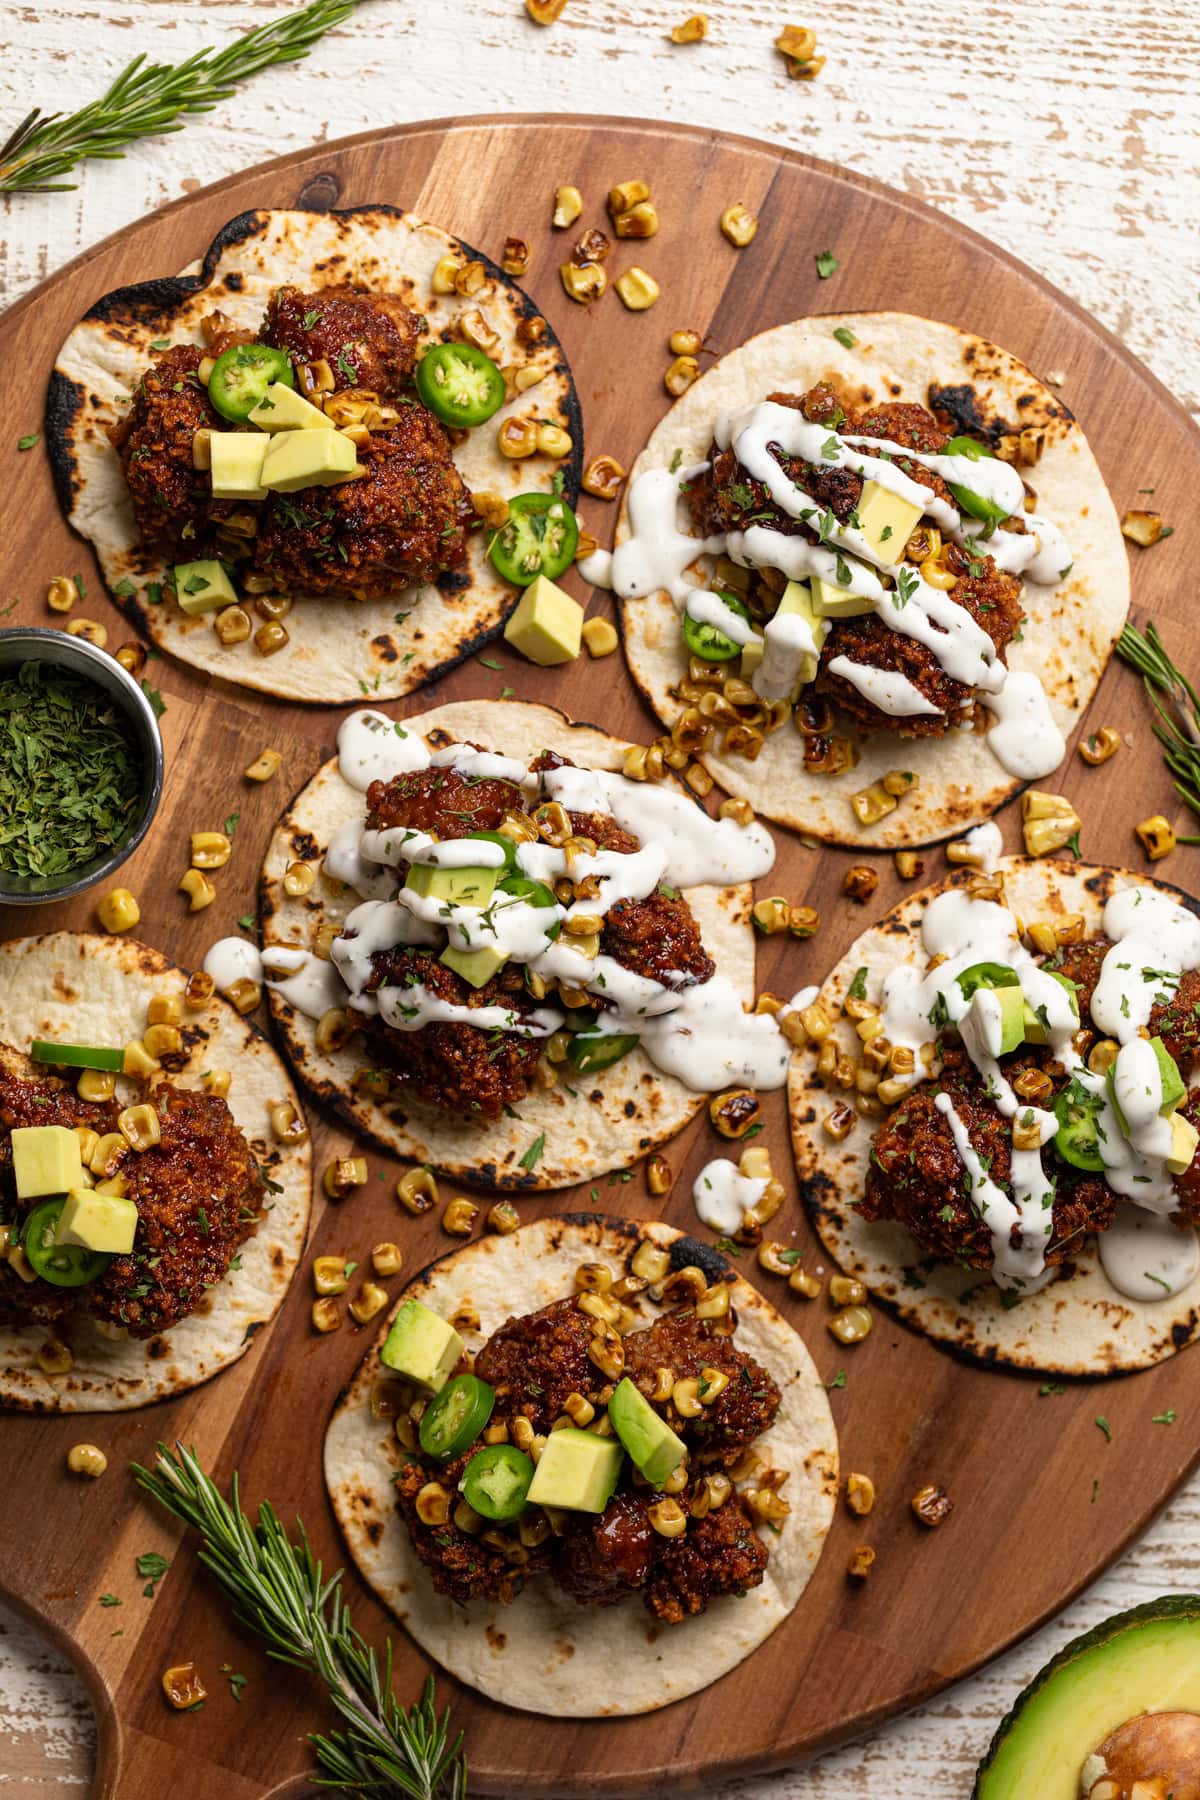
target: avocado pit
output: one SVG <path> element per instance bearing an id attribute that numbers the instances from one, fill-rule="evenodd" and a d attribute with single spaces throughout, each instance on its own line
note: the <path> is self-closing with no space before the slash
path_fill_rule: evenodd
<path id="1" fill-rule="evenodd" d="M 1110 1733 L 1086 1761 L 1081 1774 L 1081 1792 L 1085 1800 L 1200 1800 L 1200 1713 L 1183 1711 L 1141 1714 L 1127 1720 Z"/>

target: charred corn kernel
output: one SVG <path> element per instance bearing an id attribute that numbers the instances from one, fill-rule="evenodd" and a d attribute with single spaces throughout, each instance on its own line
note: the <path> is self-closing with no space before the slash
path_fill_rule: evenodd
<path id="1" fill-rule="evenodd" d="M 578 1285 L 581 1276 L 607 1282 L 607 1287 L 577 1287 L 579 1310 L 604 1325 L 617 1325 L 621 1315 L 620 1303 L 610 1298 L 608 1291 L 612 1281 L 611 1273 L 604 1265 L 586 1264 L 577 1269 L 576 1280 Z"/>
<path id="2" fill-rule="evenodd" d="M 161 1135 L 159 1115 L 154 1107 L 146 1102 L 126 1108 L 118 1115 L 118 1125 L 122 1134 L 133 1149 L 142 1152 L 160 1143 Z"/>
<path id="3" fill-rule="evenodd" d="M 493 530 L 501 529 L 507 522 L 509 517 L 509 503 L 503 496 L 490 491 L 474 492 L 472 497 L 477 515 L 486 527 Z"/>
<path id="4" fill-rule="evenodd" d="M 829 1293 L 831 1301 L 835 1306 L 863 1306 L 867 1300 L 867 1291 L 861 1282 L 856 1279 L 835 1274 L 829 1281 Z"/>
<path id="5" fill-rule="evenodd" d="M 350 1012 L 342 1008 L 328 1008 L 318 1020 L 315 1035 L 316 1048 L 324 1054 L 335 1054 L 348 1044 L 358 1028 L 360 1022 Z"/>
<path id="6" fill-rule="evenodd" d="M 800 1019 L 807 1036 L 815 1042 L 823 1042 L 830 1034 L 833 1028 L 832 1021 L 819 1000 L 800 1010 Z"/>
<path id="7" fill-rule="evenodd" d="M 107 1467 L 107 1456 L 96 1446 L 89 1443 L 78 1443 L 71 1448 L 67 1456 L 67 1467 L 71 1473 L 92 1478 L 97 1478 L 103 1475 Z"/>
<path id="8" fill-rule="evenodd" d="M 319 960 L 330 961 L 333 942 L 342 934 L 343 926 L 337 919 L 323 921 L 313 935 L 313 953 Z M 385 1080 L 380 1087 L 380 1094 L 385 1097 L 388 1090 Z"/>
<path id="9" fill-rule="evenodd" d="M 919 566 L 920 576 L 927 585 L 943 591 L 950 591 L 957 583 L 958 577 L 954 571 L 946 566 L 940 555 L 936 557 L 927 557 Z"/>
<path id="10" fill-rule="evenodd" d="M 132 892 L 126 888 L 119 887 L 109 891 L 99 901 L 97 909 L 99 920 L 106 931 L 117 934 L 130 930 L 138 924 L 141 916 L 139 904 Z"/>
<path id="11" fill-rule="evenodd" d="M 301 862 L 292 862 L 287 868 L 282 883 L 285 893 L 291 897 L 301 897 L 311 892 L 316 882 L 316 872 L 312 865 Z"/>
<path id="12" fill-rule="evenodd" d="M 566 0 L 525 0 L 527 13 L 536 24 L 546 26 L 558 20 L 565 8 Z"/>
<path id="13" fill-rule="evenodd" d="M 867 826 L 875 824 L 897 808 L 898 799 L 886 790 L 882 782 L 874 782 L 867 788 L 851 795 L 851 807 L 860 824 Z"/>
<path id="14" fill-rule="evenodd" d="M 66 628 L 69 635 L 82 637 L 96 648 L 104 649 L 107 645 L 108 635 L 106 627 L 100 622 L 84 618 L 71 619 Z"/>
<path id="15" fill-rule="evenodd" d="M 152 1058 L 160 1060 L 167 1056 L 179 1054 L 183 1049 L 183 1038 L 179 1025 L 164 1022 L 149 1025 L 143 1036 L 143 1046 Z"/>
<path id="16" fill-rule="evenodd" d="M 670 1270 L 670 1256 L 668 1252 L 648 1239 L 643 1239 L 631 1258 L 630 1267 L 633 1274 L 644 1281 L 655 1282 L 663 1280 Z"/>
<path id="17" fill-rule="evenodd" d="M 879 1101 L 886 1106 L 896 1104 L 908 1092 L 912 1085 L 911 1080 L 898 1076 L 881 1080 L 876 1091 Z"/>
<path id="18" fill-rule="evenodd" d="M 1039 1069 L 1031 1068 L 1022 1071 L 1013 1078 L 1012 1085 L 1019 1098 L 1029 1101 L 1040 1103 L 1050 1098 L 1053 1093 L 1053 1083 L 1049 1075 Z M 1103 1072 L 1102 1066 L 1099 1072 Z"/>
<path id="19" fill-rule="evenodd" d="M 220 1097 L 226 1097 L 231 1087 L 231 1072 L 223 1069 L 212 1069 L 203 1072 L 201 1079 L 203 1090 L 207 1093 Z"/>
<path id="20" fill-rule="evenodd" d="M 1025 846 L 1029 856 L 1041 856 L 1065 847 L 1081 828 L 1081 820 L 1070 802 L 1063 796 L 1032 789 L 1025 792 L 1022 801 L 1022 823 Z"/>
<path id="21" fill-rule="evenodd" d="M 573 441 L 569 433 L 559 425 L 551 423 L 542 423 L 537 427 L 536 438 L 536 446 L 538 453 L 556 459 L 562 459 L 571 454 Z"/>
<path id="22" fill-rule="evenodd" d="M 708 1108 L 710 1120 L 719 1134 L 728 1139 L 742 1139 L 753 1125 L 761 1124 L 762 1116 L 761 1102 L 754 1092 L 745 1087 L 726 1091 L 713 1097 Z"/>
<path id="23" fill-rule="evenodd" d="M 147 1011 L 148 1020 L 151 1025 L 162 1024 L 179 1024 L 182 1018 L 182 1008 L 178 996 L 170 994 L 157 994 L 151 998 Z"/>
<path id="24" fill-rule="evenodd" d="M 1082 942 L 1087 929 L 1084 917 L 1080 914 L 1072 914 L 1060 921 L 1055 928 L 1058 946 L 1066 946 Z"/>
<path id="25" fill-rule="evenodd" d="M 256 598 L 254 603 L 255 611 L 259 617 L 268 620 L 277 620 L 288 616 L 294 605 L 291 595 L 263 593 Z"/>
<path id="26" fill-rule="evenodd" d="M 470 259 L 455 270 L 453 279 L 454 291 L 462 297 L 474 297 L 482 291 L 487 281 L 487 272 L 484 264 L 479 259 Z"/>
<path id="27" fill-rule="evenodd" d="M 702 1407 L 712 1405 L 729 1384 L 729 1375 L 713 1366 L 707 1365 L 701 1368 L 699 1379 L 698 1396 Z"/>
<path id="28" fill-rule="evenodd" d="M 791 936 L 802 939 L 808 939 L 814 936 L 820 927 L 820 913 L 809 906 L 788 906 L 787 929 Z"/>
<path id="29" fill-rule="evenodd" d="M 75 1128 L 80 1145 L 80 1156 L 85 1169 L 90 1168 L 90 1159 L 99 1141 L 99 1133 L 88 1127 L 80 1126 Z M 0 1257 L 3 1253 L 3 1246 L 0 1244 Z"/>
<path id="30" fill-rule="evenodd" d="M 454 254 L 447 254 L 437 261 L 431 279 L 431 290 L 436 295 L 448 295 L 455 292 L 455 278 L 458 272 L 464 265 L 464 259 Z"/>
<path id="31" fill-rule="evenodd" d="M 89 1169 L 95 1176 L 108 1177 L 115 1173 L 128 1152 L 130 1145 L 122 1132 L 109 1132 L 100 1136 L 89 1161 Z"/>
<path id="32" fill-rule="evenodd" d="M 670 38 L 673 43 L 681 45 L 701 41 L 707 37 L 709 21 L 706 14 L 693 14 L 680 24 L 671 29 Z"/>
<path id="33" fill-rule="evenodd" d="M 926 1484 L 914 1494 L 910 1503 L 914 1514 L 921 1523 L 930 1528 L 938 1527 L 948 1519 L 953 1510 L 953 1503 L 944 1488 L 934 1484 Z"/>
<path id="34" fill-rule="evenodd" d="M 780 896 L 772 896 L 757 901 L 752 908 L 752 921 L 757 930 L 765 935 L 776 935 L 787 930 L 791 910 L 788 901 Z"/>
<path id="35" fill-rule="evenodd" d="M 757 1250 L 757 1259 L 759 1266 L 769 1273 L 781 1276 L 791 1275 L 796 1259 L 796 1252 L 781 1242 L 763 1239 Z"/>
<path id="36" fill-rule="evenodd" d="M 386 1279 L 398 1273 L 403 1265 L 403 1254 L 400 1246 L 391 1241 L 383 1241 L 372 1247 L 371 1258 L 373 1270 L 379 1276 Z"/>
<path id="37" fill-rule="evenodd" d="M 614 1381 L 619 1380 L 624 1373 L 625 1355 L 621 1338 L 611 1325 L 602 1325 L 596 1335 L 589 1341 L 587 1353 L 589 1359 L 605 1376 Z"/>
<path id="38" fill-rule="evenodd" d="M 260 654 L 265 657 L 278 653 L 289 643 L 289 634 L 285 626 L 275 621 L 268 621 L 260 626 L 254 634 L 254 643 Z"/>
<path id="39" fill-rule="evenodd" d="M 1102 1039 L 1091 1047 L 1087 1056 L 1087 1066 L 1090 1072 L 1097 1075 L 1104 1075 L 1115 1062 L 1120 1048 L 1119 1044 L 1114 1039 Z"/>
<path id="40" fill-rule="evenodd" d="M 736 202 L 725 209 L 720 218 L 720 227 L 727 240 L 736 247 L 746 247 L 752 240 L 758 229 L 758 219 L 740 202 Z"/>
<path id="41" fill-rule="evenodd" d="M 668 341 L 668 347 L 674 356 L 698 357 L 702 347 L 703 339 L 700 333 L 690 328 L 680 328 L 671 332 Z M 744 576 L 747 571 L 740 571 Z M 721 577 L 722 584 L 727 585 Z"/>
<path id="42" fill-rule="evenodd" d="M 569 298 L 582 305 L 589 305 L 601 296 L 607 287 L 607 276 L 600 264 L 592 262 L 582 265 L 572 262 L 560 264 L 560 277 L 563 288 Z"/>
<path id="43" fill-rule="evenodd" d="M 1053 955 L 1058 947 L 1057 935 L 1054 925 L 1047 922 L 1033 922 L 1026 927 L 1026 935 L 1034 949 L 1045 955 Z"/>
<path id="44" fill-rule="evenodd" d="M 647 310 L 657 302 L 661 295 L 660 285 L 648 272 L 638 266 L 632 266 L 614 281 L 616 290 L 626 309 L 636 312 Z"/>
<path id="45" fill-rule="evenodd" d="M 845 895 L 861 904 L 865 903 L 875 892 L 879 883 L 879 876 L 876 870 L 865 865 L 855 865 L 846 871 L 842 884 L 842 890 Z"/>
<path id="46" fill-rule="evenodd" d="M 501 260 L 501 265 L 505 273 L 517 277 L 524 275 L 530 266 L 531 256 L 530 245 L 526 239 L 509 236 L 505 240 Z"/>
<path id="47" fill-rule="evenodd" d="M 586 1262 L 577 1266 L 574 1277 L 576 1291 L 594 1296 L 606 1294 L 613 1284 L 613 1274 L 606 1264 L 594 1262 Z M 598 1312 L 589 1307 L 584 1309 L 611 1322 L 615 1320 L 616 1312 L 607 1308 Z"/>
<path id="48" fill-rule="evenodd" d="M 310 1315 L 313 1329 L 319 1333 L 325 1334 L 338 1330 L 342 1322 L 341 1310 L 337 1300 L 331 1296 L 325 1296 L 313 1302 Z"/>
<path id="49" fill-rule="evenodd" d="M 111 1099 L 115 1091 L 115 1072 L 85 1069 L 80 1072 L 76 1082 L 76 1090 L 81 1099 L 92 1102 L 102 1102 Z"/>
<path id="50" fill-rule="evenodd" d="M 695 1301 L 695 1316 L 700 1319 L 716 1319 L 725 1317 L 729 1314 L 730 1298 L 730 1290 L 727 1282 L 718 1282 Z"/>
<path id="51" fill-rule="evenodd" d="M 244 778 L 257 783 L 263 783 L 273 778 L 281 766 L 282 760 L 281 753 L 271 747 L 260 752 L 259 756 L 244 769 Z"/>
<path id="52" fill-rule="evenodd" d="M 632 746 L 626 750 L 623 760 L 623 772 L 626 777 L 636 781 L 657 781 L 661 779 L 665 769 L 663 753 L 660 747 L 653 745 L 648 747 Z"/>
<path id="53" fill-rule="evenodd" d="M 214 831 L 192 832 L 190 839 L 191 861 L 193 867 L 206 870 L 222 867 L 229 862 L 232 850 L 231 840 L 224 832 Z"/>
<path id="54" fill-rule="evenodd" d="M 664 376 L 664 385 L 668 393 L 673 397 L 678 397 L 684 393 L 698 377 L 700 372 L 697 358 L 690 356 L 678 356 L 670 364 Z"/>
<path id="55" fill-rule="evenodd" d="M 75 581 L 69 576 L 61 575 L 53 578 L 49 584 L 46 597 L 48 607 L 55 612 L 66 613 L 72 609 L 79 597 Z"/>
<path id="56" fill-rule="evenodd" d="M 50 1338 L 41 1345 L 36 1354 L 36 1361 L 42 1372 L 49 1376 L 62 1375 L 68 1373 L 74 1366 L 74 1356 L 69 1346 L 60 1339 Z"/>
<path id="57" fill-rule="evenodd" d="M 573 1425 L 580 1429 L 584 1428 L 595 1419 L 595 1407 L 580 1393 L 572 1391 L 563 1402 L 563 1410 Z"/>
<path id="58" fill-rule="evenodd" d="M 948 862 L 953 865 L 981 867 L 985 859 L 985 852 L 978 846 L 965 839 L 947 843 L 945 852 Z"/>
<path id="59" fill-rule="evenodd" d="M 1119 732 L 1115 727 L 1105 726 L 1087 736 L 1079 745 L 1079 753 L 1082 759 L 1091 766 L 1097 766 L 1105 762 L 1115 755 L 1121 747 L 1122 740 Z"/>
<path id="60" fill-rule="evenodd" d="M 188 896 L 190 912 L 197 912 L 209 906 L 216 899 L 216 890 L 214 885 L 202 871 L 190 867 L 178 883 L 178 890 Z"/>
<path id="61" fill-rule="evenodd" d="M 1135 831 L 1150 861 L 1161 860 L 1172 852 L 1176 846 L 1176 835 L 1169 821 L 1162 815 L 1153 815 L 1135 825 Z"/>
<path id="62" fill-rule="evenodd" d="M 822 1292 L 822 1285 L 819 1279 L 800 1266 L 796 1266 L 788 1277 L 788 1287 L 791 1292 L 799 1294 L 808 1299 L 814 1299 Z"/>
<path id="63" fill-rule="evenodd" d="M 357 1296 L 349 1305 L 349 1311 L 358 1323 L 365 1324 L 378 1314 L 387 1303 L 388 1297 L 386 1290 L 374 1282 L 364 1281 L 361 1285 Z"/>
<path id="64" fill-rule="evenodd" d="M 197 1666 L 193 1661 L 167 1668 L 161 1678 L 161 1684 L 168 1703 L 176 1710 L 185 1711 L 198 1707 L 207 1697 L 207 1691 Z"/>
<path id="65" fill-rule="evenodd" d="M 345 1292 L 349 1282 L 349 1267 L 344 1256 L 330 1254 L 315 1258 L 312 1267 L 314 1289 L 319 1296 L 331 1296 Z"/>
<path id="66" fill-rule="evenodd" d="M 648 1160 L 646 1166 L 646 1183 L 649 1194 L 660 1197 L 667 1194 L 672 1186 L 673 1176 L 671 1166 L 667 1159 L 660 1154 L 654 1154 Z"/>
<path id="67" fill-rule="evenodd" d="M 425 1526 L 434 1527 L 443 1525 L 448 1521 L 451 1497 L 445 1487 L 436 1482 L 429 1482 L 420 1489 L 416 1497 L 415 1508 L 418 1517 Z"/>
<path id="68" fill-rule="evenodd" d="M 765 1486 L 744 1491 L 743 1498 L 749 1510 L 770 1526 L 780 1527 L 790 1514 L 790 1505 L 779 1494 L 769 1487 Z"/>
<path id="69" fill-rule="evenodd" d="M 322 1179 L 323 1192 L 332 1200 L 344 1199 L 356 1189 L 366 1185 L 368 1178 L 368 1168 L 366 1159 L 362 1157 L 337 1157 L 325 1167 Z"/>
<path id="70" fill-rule="evenodd" d="M 814 54 L 816 43 L 816 33 L 810 28 L 787 25 L 783 28 L 775 41 L 775 48 L 785 57 L 806 64 Z"/>
<path id="71" fill-rule="evenodd" d="M 611 242 L 603 231 L 596 228 L 590 228 L 582 233 L 575 245 L 572 254 L 572 260 L 579 265 L 603 261 L 608 255 L 611 249 Z"/>
<path id="72" fill-rule="evenodd" d="M 852 1472 L 847 1476 L 845 1491 L 846 1503 L 850 1511 L 858 1516 L 866 1516 L 873 1510 L 876 1497 L 875 1485 L 869 1476 Z"/>
<path id="73" fill-rule="evenodd" d="M 700 798 L 705 798 L 713 789 L 714 779 L 708 770 L 701 764 L 692 762 L 683 771 L 683 778 L 688 787 Z"/>
<path id="74" fill-rule="evenodd" d="M 250 637 L 252 624 L 250 616 L 242 606 L 233 605 L 225 608 L 214 615 L 213 628 L 222 645 L 229 646 L 246 641 Z"/>
<path id="75" fill-rule="evenodd" d="M 148 1049 L 144 1040 L 129 1043 L 124 1047 L 122 1073 L 140 1079 L 146 1079 L 159 1071 L 162 1065 L 157 1058 Z"/>
<path id="76" fill-rule="evenodd" d="M 657 209 L 651 201 L 645 199 L 614 218 L 614 232 L 619 239 L 636 240 L 646 240 L 657 234 L 659 227 L 659 218 Z"/>
<path id="77" fill-rule="evenodd" d="M 901 879 L 910 880 L 919 878 L 924 872 L 924 865 L 922 859 L 917 856 L 915 852 L 903 850 L 894 852 L 894 861 L 897 872 Z"/>
<path id="78" fill-rule="evenodd" d="M 1133 510 L 1125 513 L 1121 522 L 1121 531 L 1126 538 L 1142 547 L 1150 547 L 1159 541 L 1163 534 L 1164 526 L 1162 517 L 1159 513 Z"/>
<path id="79" fill-rule="evenodd" d="M 450 1235 L 467 1237 L 472 1232 L 480 1210 L 479 1206 L 465 1197 L 459 1197 L 450 1201 L 446 1206 L 441 1222 L 442 1230 Z"/>
<path id="80" fill-rule="evenodd" d="M 846 1346 L 861 1342 L 870 1332 L 872 1325 L 871 1314 L 864 1305 L 852 1305 L 839 1310 L 827 1322 L 827 1328 L 838 1341 Z"/>
<path id="81" fill-rule="evenodd" d="M 659 1535 L 669 1539 L 680 1537 L 687 1529 L 687 1513 L 673 1497 L 667 1496 L 651 1505 L 647 1511 L 649 1521 L 654 1531 Z"/>
<path id="82" fill-rule="evenodd" d="M 272 1131 L 278 1140 L 285 1143 L 298 1143 L 306 1140 L 308 1136 L 308 1128 L 303 1115 L 292 1101 L 283 1101 L 271 1106 L 269 1115 Z"/>
<path id="83" fill-rule="evenodd" d="M 583 201 L 579 188 L 569 185 L 561 185 L 555 188 L 552 222 L 557 229 L 566 229 L 579 218 L 583 209 Z"/>
<path id="84" fill-rule="evenodd" d="M 1038 1115 L 1031 1107 L 1017 1110 L 1012 1123 L 1012 1143 L 1015 1150 L 1028 1151 L 1040 1149 L 1042 1140 Z"/>
<path id="85" fill-rule="evenodd" d="M 262 989 L 261 984 L 247 977 L 242 977 L 223 990 L 224 996 L 235 1008 L 242 1015 L 250 1013 L 262 1002 Z"/>
<path id="86" fill-rule="evenodd" d="M 515 1205 L 507 1201 L 501 1201 L 496 1203 L 488 1210 L 485 1221 L 487 1229 L 498 1235 L 510 1235 L 518 1229 L 520 1224 L 520 1217 Z"/>
<path id="87" fill-rule="evenodd" d="M 847 1563 L 847 1575 L 854 1580 L 864 1580 L 868 1578 L 876 1560 L 876 1551 L 869 1546 L 859 1546 L 852 1551 Z"/>
<path id="88" fill-rule="evenodd" d="M 606 199 L 606 206 L 610 215 L 614 220 L 650 198 L 651 188 L 645 180 L 635 179 L 615 184 L 608 192 Z"/>
<path id="89" fill-rule="evenodd" d="M 610 501 L 615 500 L 626 477 L 627 470 L 613 456 L 600 454 L 590 460 L 582 476 L 582 485 L 587 492 L 599 498 Z"/>
<path id="90" fill-rule="evenodd" d="M 115 658 L 127 672 L 135 676 L 140 674 L 146 663 L 147 655 L 145 648 L 138 643 L 127 643 L 118 647 Z"/>
<path id="91" fill-rule="evenodd" d="M 533 455 L 537 448 L 538 427 L 535 420 L 511 418 L 504 421 L 498 429 L 496 442 L 501 454 L 510 460 L 519 460 Z"/>
<path id="92" fill-rule="evenodd" d="M 823 1128 L 827 1136 L 836 1141 L 844 1141 L 849 1134 L 854 1122 L 854 1114 L 852 1108 L 844 1104 L 839 1104 L 823 1119 Z"/>
<path id="93" fill-rule="evenodd" d="M 583 641 L 590 656 L 594 658 L 602 658 L 611 654 L 617 649 L 619 640 L 616 629 L 610 621 L 604 618 L 597 617 L 585 621 L 582 630 Z"/>
<path id="94" fill-rule="evenodd" d="M 743 1150 L 739 1158 L 739 1170 L 742 1175 L 752 1179 L 769 1179 L 771 1175 L 770 1155 L 765 1147 L 755 1145 Z"/>

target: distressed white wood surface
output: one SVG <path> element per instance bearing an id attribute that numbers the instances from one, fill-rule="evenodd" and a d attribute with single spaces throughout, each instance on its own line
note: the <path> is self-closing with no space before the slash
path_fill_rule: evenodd
<path id="1" fill-rule="evenodd" d="M 960 0 L 952 10 L 910 0 L 860 0 L 836 10 L 801 0 L 708 0 L 712 36 L 700 46 L 673 47 L 665 34 L 693 8 L 686 0 L 570 0 L 559 24 L 543 31 L 527 21 L 521 0 L 372 0 L 304 65 L 269 72 L 235 100 L 173 136 L 137 145 L 123 162 L 89 165 L 75 194 L 7 198 L 0 235 L 0 299 L 6 304 L 98 239 L 178 195 L 273 155 L 375 126 L 450 113 L 541 109 L 661 117 L 743 132 L 811 151 L 931 201 L 1016 253 L 1108 324 L 1195 411 L 1200 411 L 1197 298 L 1200 287 L 1200 14 L 1195 0 Z M 969 1792 L 970 1774 L 999 1717 L 1032 1671 L 1069 1638 L 1112 1612 L 1165 1592 L 1200 1589 L 1200 1480 L 1177 1501 L 1125 1562 L 1037 1638 L 910 1718 L 794 1774 L 723 1787 L 719 1800 L 952 1800 Z M 10 0 L 0 8 L 0 121 L 8 128 L 34 103 L 68 109 L 91 97 L 136 51 L 174 60 L 279 13 L 284 0 Z M 0 1791 L 47 1797 L 89 1786 L 92 1732 L 89 1705 L 69 1670 L 18 1621 L 0 1609 Z M 787 81 L 771 42 L 784 22 L 814 25 L 828 64 L 813 84 Z M 1175 1430 L 1197 1429 L 1184 1403 Z"/>

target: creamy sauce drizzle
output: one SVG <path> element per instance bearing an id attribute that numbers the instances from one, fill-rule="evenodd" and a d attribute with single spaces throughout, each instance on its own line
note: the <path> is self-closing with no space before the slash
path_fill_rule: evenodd
<path id="1" fill-rule="evenodd" d="M 595 588 L 610 589 L 613 584 L 613 557 L 610 551 L 599 547 L 586 557 L 579 559 L 576 565 L 583 579 Z"/>
<path id="2" fill-rule="evenodd" d="M 730 1236 L 740 1228 L 745 1213 L 763 1197 L 768 1184 L 766 1178 L 749 1177 L 741 1173 L 737 1164 L 726 1158 L 716 1158 L 708 1163 L 699 1173 L 693 1185 L 692 1196 L 696 1211 L 702 1223 L 717 1233 Z"/>
<path id="3" fill-rule="evenodd" d="M 374 780 L 388 780 L 399 773 L 428 767 L 429 753 L 423 738 L 417 733 L 405 731 L 401 725 L 384 714 L 362 709 L 348 716 L 339 728 L 337 739 L 339 772 L 351 786 L 364 793 Z"/>
<path id="4" fill-rule="evenodd" d="M 248 979 L 258 982 L 263 978 L 262 960 L 258 948 L 243 937 L 230 936 L 219 940 L 210 947 L 202 965 L 205 972 L 212 976 L 216 989 L 224 993 L 239 979 Z"/>
<path id="5" fill-rule="evenodd" d="M 828 664 L 829 672 L 849 681 L 860 693 L 881 711 L 899 717 L 939 715 L 940 710 L 902 673 L 856 663 L 843 654 L 832 658 Z"/>

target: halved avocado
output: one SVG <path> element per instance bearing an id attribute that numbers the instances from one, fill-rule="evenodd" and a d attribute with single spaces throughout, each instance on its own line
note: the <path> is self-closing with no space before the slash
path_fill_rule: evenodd
<path id="1" fill-rule="evenodd" d="M 1159 1599 L 1112 1618 L 1065 1647 L 1030 1683 L 998 1730 L 978 1770 L 971 1800 L 1080 1800 L 1082 1769 L 1119 1727 L 1145 1713 L 1200 1714 L 1200 1595 Z M 1200 1764 L 1192 1768 L 1195 1738 L 1184 1739 L 1177 1753 L 1188 1766 L 1145 1769 L 1138 1778 L 1168 1777 L 1167 1791 L 1190 1795 L 1200 1786 Z M 1104 1771 L 1093 1763 L 1097 1780 Z"/>

